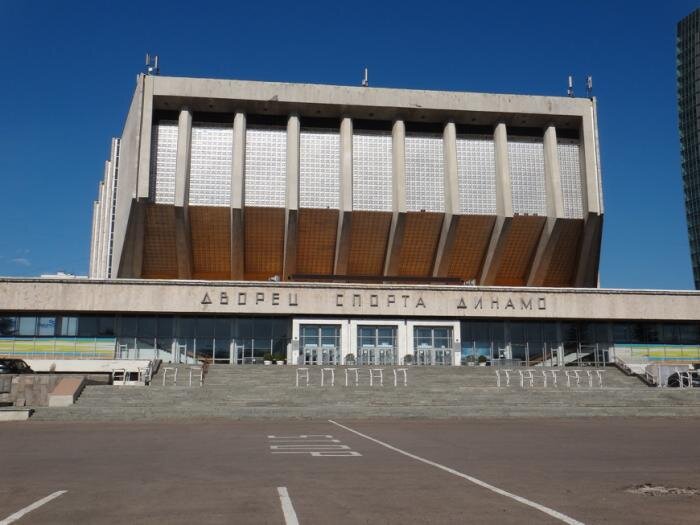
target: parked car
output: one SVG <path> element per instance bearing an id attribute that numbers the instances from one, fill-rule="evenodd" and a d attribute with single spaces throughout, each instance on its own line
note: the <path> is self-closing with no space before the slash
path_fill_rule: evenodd
<path id="1" fill-rule="evenodd" d="M 31 368 L 24 360 L 16 358 L 8 358 L 0 357 L 0 374 L 24 374 L 35 373 Z"/>
<path id="2" fill-rule="evenodd" d="M 668 387 L 676 387 L 676 388 L 681 386 L 686 388 L 690 386 L 700 388 L 700 373 L 697 371 L 690 371 L 691 384 L 689 384 L 688 378 L 685 372 L 681 375 L 683 375 L 682 379 L 680 378 L 678 373 L 674 373 L 669 376 L 667 382 Z"/>

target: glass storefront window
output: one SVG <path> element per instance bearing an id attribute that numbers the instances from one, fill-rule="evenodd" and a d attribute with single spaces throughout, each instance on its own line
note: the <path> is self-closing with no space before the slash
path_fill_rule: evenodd
<path id="1" fill-rule="evenodd" d="M 19 326 L 18 335 L 23 336 L 28 336 L 32 337 L 35 336 L 36 318 L 34 317 L 22 316 L 24 317 L 19 317 Z"/>
<path id="2" fill-rule="evenodd" d="M 0 336 L 6 337 L 15 335 L 17 327 L 16 318 L 14 317 L 10 317 L 0 316 Z"/>
<path id="3" fill-rule="evenodd" d="M 55 335 L 56 321 L 55 317 L 40 317 L 38 320 L 38 336 L 49 336 L 53 337 Z"/>
<path id="4" fill-rule="evenodd" d="M 60 335 L 66 337 L 75 336 L 77 333 L 78 317 L 61 317 L 61 330 Z"/>

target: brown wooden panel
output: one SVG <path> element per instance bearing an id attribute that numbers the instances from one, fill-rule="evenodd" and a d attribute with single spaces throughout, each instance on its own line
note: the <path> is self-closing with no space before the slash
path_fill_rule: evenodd
<path id="1" fill-rule="evenodd" d="M 552 259 L 546 272 L 543 284 L 544 286 L 559 287 L 565 287 L 574 286 L 575 282 L 576 270 L 578 265 L 583 228 L 584 224 L 583 220 L 571 219 L 560 219 L 558 227 L 562 229 L 552 255 Z"/>
<path id="2" fill-rule="evenodd" d="M 176 240 L 175 231 L 175 206 L 149 203 L 146 207 L 145 212 L 142 278 L 151 279 L 178 279 Z"/>
<path id="3" fill-rule="evenodd" d="M 481 273 L 496 218 L 495 216 L 473 215 L 461 215 L 455 218 L 457 222 L 455 235 L 449 256 L 447 276 L 460 278 L 465 281 L 479 278 Z"/>
<path id="4" fill-rule="evenodd" d="M 244 279 L 249 280 L 266 280 L 275 275 L 282 276 L 283 269 L 285 223 L 285 209 L 279 208 L 246 207 L 244 212 L 245 262 L 245 270 Z"/>
<path id="5" fill-rule="evenodd" d="M 527 285 L 527 280 L 534 256 L 546 218 L 535 216 L 514 216 L 510 227 L 505 234 L 506 238 L 502 253 L 498 263 L 498 268 L 494 284 L 505 286 L 523 286 Z"/>
<path id="6" fill-rule="evenodd" d="M 189 215 L 193 261 L 192 278 L 197 279 L 211 279 L 226 280 L 230 279 L 231 271 L 230 265 L 231 257 L 231 226 L 230 222 L 231 212 L 229 207 L 214 207 L 190 206 L 188 210 Z"/>
<path id="7" fill-rule="evenodd" d="M 319 209 L 305 208 L 299 210 L 298 232 L 297 234 L 296 273 L 301 274 L 326 275 L 332 275 L 334 271 L 335 254 L 339 211 L 331 209 Z"/>
<path id="8" fill-rule="evenodd" d="M 351 216 L 350 245 L 348 258 L 347 275 L 381 276 L 383 274 L 387 245 L 391 226 L 392 214 L 391 212 L 353 211 Z"/>
<path id="9" fill-rule="evenodd" d="M 398 275 L 409 276 L 430 276 L 432 273 L 436 250 L 440 237 L 445 214 L 424 212 L 407 212 L 405 220 L 405 227 L 399 253 Z"/>

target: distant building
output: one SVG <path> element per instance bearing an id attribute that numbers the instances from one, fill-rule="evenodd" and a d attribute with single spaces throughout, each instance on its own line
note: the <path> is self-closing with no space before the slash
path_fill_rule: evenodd
<path id="1" fill-rule="evenodd" d="M 698 91 L 700 89 L 700 10 L 699 8 L 678 23 L 676 40 L 677 48 L 677 89 L 679 120 L 679 129 L 681 149 L 681 165 L 684 188 L 689 240 L 695 288 L 700 290 L 700 139 L 699 135 L 700 101 Z"/>

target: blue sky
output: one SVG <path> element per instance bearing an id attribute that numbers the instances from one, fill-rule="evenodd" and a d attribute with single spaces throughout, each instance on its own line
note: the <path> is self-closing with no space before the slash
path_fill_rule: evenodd
<path id="1" fill-rule="evenodd" d="M 680 168 L 675 89 L 675 22 L 699 6 L 693 1 L 655 3 L 603 1 L 573 2 L 410 2 L 193 2 L 169 1 L 133 2 L 0 0 L 0 185 L 0 275 L 28 276 L 59 271 L 87 274 L 92 206 L 112 136 L 119 136 L 145 52 L 160 54 L 162 75 L 174 75 L 359 85 L 363 67 L 368 66 L 372 86 L 553 95 L 565 95 L 567 74 L 575 75 L 577 94 L 583 94 L 583 77 L 592 74 L 598 105 L 605 206 L 601 283 L 603 287 L 684 289 L 692 286 Z"/>

